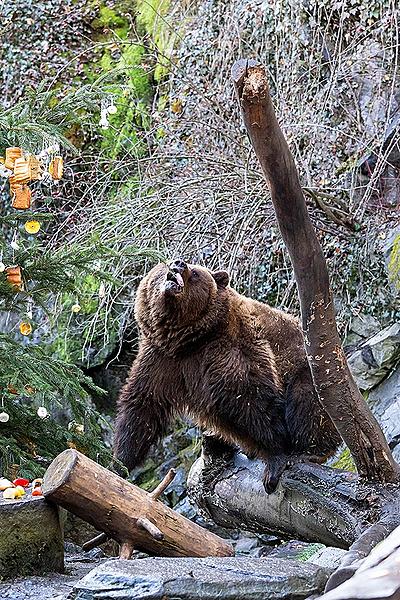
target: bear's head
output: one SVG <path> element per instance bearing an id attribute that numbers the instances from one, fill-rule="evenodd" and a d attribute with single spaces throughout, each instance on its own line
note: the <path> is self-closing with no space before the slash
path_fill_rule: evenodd
<path id="1" fill-rule="evenodd" d="M 182 337 L 182 333 L 195 335 L 200 332 L 205 332 L 211 329 L 224 318 L 224 314 L 227 310 L 227 289 L 229 285 L 229 274 L 224 271 L 213 272 L 201 266 L 188 264 L 183 259 L 177 259 L 169 264 L 161 263 L 155 266 L 140 283 L 136 297 L 135 310 L 136 319 L 141 330 L 155 341 L 163 338 Z"/>

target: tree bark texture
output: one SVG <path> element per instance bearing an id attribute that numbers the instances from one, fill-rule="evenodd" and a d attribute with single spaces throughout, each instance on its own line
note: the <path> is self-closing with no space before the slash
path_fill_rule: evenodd
<path id="1" fill-rule="evenodd" d="M 354 458 L 359 474 L 371 481 L 391 482 L 399 480 L 399 467 L 393 458 L 382 431 L 355 384 L 346 360 L 336 326 L 333 299 L 326 264 L 321 247 L 308 213 L 294 160 L 276 118 L 269 91 L 265 67 L 255 61 L 240 60 L 233 67 L 232 76 L 239 101 L 245 126 L 269 187 L 278 224 L 293 265 L 300 301 L 306 351 L 315 387 L 322 405 L 330 416 Z"/>
<path id="2" fill-rule="evenodd" d="M 164 505 L 150 494 L 121 478 L 75 450 L 70 449 L 63 452 L 53 461 L 46 472 L 43 483 L 43 492 L 46 498 L 84 519 L 121 544 L 121 557 L 129 558 L 134 548 L 159 556 L 183 556 L 200 557 L 233 555 L 232 546 L 223 539 L 195 524 Z"/>

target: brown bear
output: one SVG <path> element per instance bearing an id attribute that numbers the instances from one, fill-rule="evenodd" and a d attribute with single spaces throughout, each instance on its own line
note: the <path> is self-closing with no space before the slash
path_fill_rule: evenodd
<path id="1" fill-rule="evenodd" d="M 337 449 L 340 438 L 332 422 L 320 405 L 314 389 L 305 353 L 302 331 L 297 320 L 292 316 L 239 294 L 229 286 L 229 276 L 225 271 L 211 272 L 205 268 L 178 260 L 169 264 L 157 264 L 139 284 L 135 307 L 135 314 L 140 332 L 139 350 L 119 399 L 113 455 L 130 470 L 142 462 L 155 442 L 166 433 L 175 415 L 184 413 L 191 416 L 199 426 L 210 430 L 229 444 L 238 444 L 249 457 L 261 457 L 265 462 L 264 486 L 267 491 L 273 490 L 290 457 L 307 454 L 312 460 L 323 460 Z"/>

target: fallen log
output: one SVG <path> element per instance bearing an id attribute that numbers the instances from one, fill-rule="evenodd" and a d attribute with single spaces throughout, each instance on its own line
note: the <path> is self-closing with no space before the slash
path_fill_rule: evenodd
<path id="1" fill-rule="evenodd" d="M 90 523 L 120 544 L 120 558 L 130 558 L 134 549 L 158 556 L 188 556 L 192 557 L 229 556 L 233 555 L 232 546 L 223 539 L 195 524 L 158 501 L 163 485 L 158 486 L 153 495 L 126 481 L 75 450 L 70 449 L 63 452 L 54 459 L 45 474 L 42 488 L 44 496 Z"/>
<path id="2" fill-rule="evenodd" d="M 202 455 L 192 466 L 188 479 L 188 493 L 204 514 L 221 526 L 281 536 L 286 539 L 296 539 L 349 549 L 346 565 L 366 556 L 374 545 L 392 531 L 399 524 L 399 490 L 397 485 L 385 485 L 361 482 L 356 474 L 311 463 L 298 463 L 285 470 L 274 493 L 267 495 L 262 484 L 263 462 L 248 459 L 242 454 L 237 454 L 228 465 L 225 456 L 218 457 L 215 452 L 215 446 L 212 441 L 212 454 L 208 454 L 208 439 L 204 438 Z M 374 525 L 373 535 L 368 535 Z"/>

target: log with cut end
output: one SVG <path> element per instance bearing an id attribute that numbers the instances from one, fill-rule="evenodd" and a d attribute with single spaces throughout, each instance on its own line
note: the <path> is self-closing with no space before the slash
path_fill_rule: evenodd
<path id="1" fill-rule="evenodd" d="M 129 558 L 134 548 L 159 556 L 183 556 L 200 557 L 233 555 L 232 546 L 220 537 L 206 530 L 185 518 L 155 499 L 148 493 L 111 472 L 77 451 L 71 449 L 63 452 L 51 463 L 44 477 L 43 492 L 45 497 L 82 518 L 120 543 L 122 557 Z"/>

